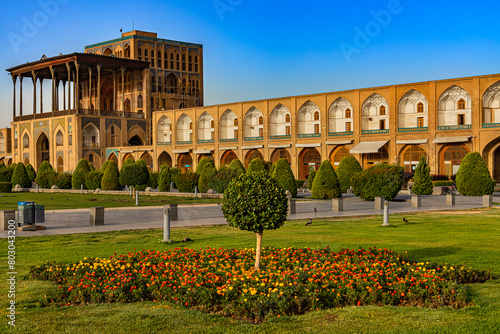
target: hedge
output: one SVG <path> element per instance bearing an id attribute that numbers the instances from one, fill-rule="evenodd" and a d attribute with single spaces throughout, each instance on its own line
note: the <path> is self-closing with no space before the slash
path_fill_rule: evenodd
<path id="1" fill-rule="evenodd" d="M 195 190 L 195 186 L 198 185 L 199 177 L 199 175 L 195 173 L 190 172 L 186 172 L 188 173 L 177 175 L 176 181 L 177 189 L 181 192 L 194 192 Z"/>
<path id="2" fill-rule="evenodd" d="M 63 172 L 65 173 L 60 173 L 56 175 L 55 180 L 55 185 L 56 185 L 58 189 L 71 189 L 72 187 L 72 174 L 68 172 Z"/>
<path id="3" fill-rule="evenodd" d="M 338 198 L 342 197 L 342 194 L 339 181 L 335 171 L 329 160 L 325 160 L 321 165 L 314 179 L 311 194 L 311 198 L 322 199 L 327 199 Z"/>
<path id="4" fill-rule="evenodd" d="M 490 173 L 479 152 L 471 152 L 466 155 L 461 162 L 456 178 L 456 183 L 457 189 L 461 195 L 468 196 L 475 196 L 490 195 L 493 193 L 496 182 L 491 177 Z"/>
<path id="5" fill-rule="evenodd" d="M 346 193 L 351 186 L 351 180 L 353 176 L 363 170 L 357 159 L 353 156 L 345 156 L 340 162 L 336 170 L 337 175 L 339 180 L 340 186 L 342 193 Z"/>

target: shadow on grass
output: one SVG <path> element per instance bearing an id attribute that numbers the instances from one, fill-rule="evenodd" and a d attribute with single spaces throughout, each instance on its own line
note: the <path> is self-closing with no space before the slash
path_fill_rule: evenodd
<path id="1" fill-rule="evenodd" d="M 455 247 L 429 247 L 425 248 L 410 250 L 408 252 L 408 258 L 413 261 L 421 261 L 422 258 L 441 257 L 439 256 L 454 254 L 462 250 L 461 248 Z"/>

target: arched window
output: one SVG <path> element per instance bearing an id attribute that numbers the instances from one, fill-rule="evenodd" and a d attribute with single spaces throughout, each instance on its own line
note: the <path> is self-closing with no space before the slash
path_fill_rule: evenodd
<path id="1" fill-rule="evenodd" d="M 384 106 L 380 106 L 380 115 L 385 115 L 386 113 L 386 107 Z"/>
<path id="2" fill-rule="evenodd" d="M 464 99 L 460 99 L 458 102 L 458 108 L 456 109 L 462 110 L 466 108 L 466 104 Z"/>
<path id="3" fill-rule="evenodd" d="M 290 123 L 291 121 L 291 119 L 290 114 L 286 114 L 285 117 L 285 123 Z"/>
<path id="4" fill-rule="evenodd" d="M 61 131 L 59 130 L 56 135 L 56 146 L 62 146 L 63 144 L 63 135 Z"/>
<path id="5" fill-rule="evenodd" d="M 315 121 L 319 120 L 319 113 L 317 110 L 314 114 L 314 119 Z"/>
<path id="6" fill-rule="evenodd" d="M 259 118 L 259 125 L 263 125 L 263 118 L 261 115 Z"/>
<path id="7" fill-rule="evenodd" d="M 211 122 L 211 128 L 214 128 L 215 126 L 215 122 L 213 119 Z"/>
<path id="8" fill-rule="evenodd" d="M 137 98 L 137 108 L 143 108 L 143 100 L 142 95 L 139 95 Z"/>
<path id="9" fill-rule="evenodd" d="M 424 104 L 421 102 L 417 104 L 417 112 L 419 113 L 423 113 L 424 111 Z"/>
<path id="10" fill-rule="evenodd" d="M 345 111 L 345 118 L 351 118 L 351 109 L 347 108 Z"/>
<path id="11" fill-rule="evenodd" d="M 25 133 L 23 137 L 23 148 L 29 148 L 29 138 L 28 134 Z"/>
<path id="12" fill-rule="evenodd" d="M 144 51 L 144 56 L 147 57 L 148 57 L 148 51 L 146 48 Z"/>
<path id="13" fill-rule="evenodd" d="M 238 126 L 238 118 L 236 117 L 235 116 L 233 126 Z"/>

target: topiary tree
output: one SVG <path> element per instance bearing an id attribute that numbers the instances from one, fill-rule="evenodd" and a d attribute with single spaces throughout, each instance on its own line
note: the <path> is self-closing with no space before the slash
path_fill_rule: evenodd
<path id="1" fill-rule="evenodd" d="M 135 163 L 138 167 L 137 168 L 138 173 L 137 178 L 137 182 L 136 186 L 139 186 L 139 190 L 143 190 L 150 185 L 150 177 L 149 170 L 144 160 L 140 159 Z"/>
<path id="2" fill-rule="evenodd" d="M 272 177 L 278 184 L 281 187 L 285 190 L 289 190 L 294 198 L 297 196 L 297 185 L 292 171 L 289 163 L 286 158 L 281 158 L 275 163 L 275 167 L 273 168 L 273 172 Z"/>
<path id="3" fill-rule="evenodd" d="M 432 177 L 430 174 L 430 167 L 428 166 L 426 156 L 421 156 L 419 163 L 416 168 L 415 173 L 413 177 L 414 183 L 412 190 L 412 193 L 419 195 L 431 195 L 433 192 L 433 184 Z"/>
<path id="4" fill-rule="evenodd" d="M 396 197 L 401 189 L 403 182 L 404 169 L 402 166 L 382 164 L 377 164 L 366 170 L 353 176 L 351 181 L 352 183 L 354 194 L 359 197 L 365 200 L 374 200 L 374 198 L 380 196 L 390 201 Z"/>
<path id="5" fill-rule="evenodd" d="M 65 173 L 60 173 L 56 175 L 55 181 L 55 185 L 59 188 L 57 189 L 71 189 L 72 187 L 72 174 L 68 172 L 63 172 Z"/>
<path id="6" fill-rule="evenodd" d="M 85 185 L 87 189 L 94 190 L 101 187 L 101 183 L 103 176 L 103 175 L 100 171 L 94 170 L 93 170 L 87 176 Z"/>
<path id="7" fill-rule="evenodd" d="M 224 165 L 221 165 L 215 176 L 210 183 L 210 188 L 214 189 L 217 193 L 223 193 L 231 181 L 237 177 L 236 171 Z"/>
<path id="8" fill-rule="evenodd" d="M 106 160 L 101 167 L 100 171 L 104 174 L 107 167 L 110 162 L 110 161 L 114 161 L 112 160 Z"/>
<path id="9" fill-rule="evenodd" d="M 115 161 L 111 160 L 110 161 L 107 165 L 106 169 L 104 172 L 101 182 L 101 189 L 104 190 L 115 190 L 120 189 L 119 175 L 119 171 Z"/>
<path id="10" fill-rule="evenodd" d="M 171 180 L 170 169 L 167 165 L 163 165 L 160 170 L 159 177 L 159 186 L 158 184 L 159 191 L 166 192 L 170 191 L 170 186 Z"/>
<path id="11" fill-rule="evenodd" d="M 265 166 L 263 161 L 262 160 L 258 158 L 254 158 L 250 163 L 248 168 L 247 173 L 248 174 L 259 172 L 266 172 Z"/>
<path id="12" fill-rule="evenodd" d="M 133 157 L 131 157 L 127 158 L 123 163 L 122 166 L 130 163 L 134 163 L 135 161 Z"/>
<path id="13" fill-rule="evenodd" d="M 41 188 L 46 188 L 46 189 L 50 188 L 57 183 L 57 176 L 58 176 L 56 171 L 48 169 L 42 173 L 38 172 L 37 175 L 36 181 Z"/>
<path id="14" fill-rule="evenodd" d="M 53 171 L 54 170 L 50 163 L 47 161 L 43 161 L 39 168 L 38 167 L 37 175 L 45 173 L 49 171 Z"/>
<path id="15" fill-rule="evenodd" d="M 83 158 L 85 159 L 80 159 L 73 173 L 72 178 L 72 188 L 75 189 L 80 189 L 81 185 L 83 185 L 85 190 L 86 188 L 86 181 L 88 176 L 92 169 L 87 160 L 87 159 Z"/>
<path id="16" fill-rule="evenodd" d="M 136 162 L 130 162 L 123 165 L 121 170 L 119 174 L 119 181 L 122 186 L 126 185 L 135 187 L 138 186 L 143 186 L 149 184 L 149 172 L 145 163 L 144 160 L 139 160 Z"/>
<path id="17" fill-rule="evenodd" d="M 150 172 L 149 175 L 150 182 L 149 184 L 151 188 L 156 189 L 159 185 L 159 173 L 157 172 Z"/>
<path id="18" fill-rule="evenodd" d="M 316 171 L 315 170 L 311 170 L 309 174 L 307 179 L 308 183 L 308 186 L 309 190 L 312 190 L 314 179 L 316 175 Z"/>
<path id="19" fill-rule="evenodd" d="M 461 195 L 470 196 L 492 195 L 496 183 L 491 177 L 490 173 L 479 152 L 471 152 L 466 155 L 461 162 L 460 167 L 457 173 L 455 182 L 456 182 L 457 189 Z"/>
<path id="20" fill-rule="evenodd" d="M 195 186 L 198 185 L 199 177 L 199 175 L 188 171 L 187 173 L 178 175 L 176 179 L 176 185 L 179 192 L 189 192 L 193 193 L 195 190 Z"/>
<path id="21" fill-rule="evenodd" d="M 329 160 L 325 160 L 320 166 L 319 170 L 314 178 L 311 197 L 318 199 L 323 199 L 340 198 L 342 194 L 339 181 L 335 171 Z"/>
<path id="22" fill-rule="evenodd" d="M 288 207 L 287 197 L 285 191 L 266 173 L 256 173 L 246 173 L 231 182 L 224 192 L 222 207 L 223 214 L 229 226 L 235 227 L 239 229 L 254 232 L 257 238 L 256 249 L 255 269 L 259 271 L 261 264 L 261 258 L 262 236 L 264 230 L 272 230 L 280 228 L 286 222 Z"/>
<path id="23" fill-rule="evenodd" d="M 346 193 L 351 186 L 351 180 L 353 176 L 363 170 L 357 159 L 353 156 L 347 156 L 342 159 L 339 164 L 336 170 L 337 175 L 339 180 L 340 186 L 342 193 Z"/>
<path id="24" fill-rule="evenodd" d="M 195 172 L 197 174 L 201 176 L 202 173 L 205 166 L 209 165 L 215 167 L 214 161 L 212 158 L 204 157 L 200 160 L 200 161 Z"/>
<path id="25" fill-rule="evenodd" d="M 36 173 L 32 165 L 31 164 L 27 164 L 26 166 L 26 170 L 29 178 L 30 180 L 30 182 L 34 182 L 36 178 Z"/>
<path id="26" fill-rule="evenodd" d="M 229 165 L 229 168 L 235 171 L 236 175 L 237 176 L 239 177 L 240 175 L 245 173 L 246 172 L 244 167 L 240 160 L 238 159 L 233 159 Z"/>
<path id="27" fill-rule="evenodd" d="M 176 186 L 178 175 L 179 177 L 182 173 L 182 172 L 179 168 L 173 167 L 171 168 L 170 169 L 170 179 L 174 184 L 175 188 L 177 188 L 177 186 Z"/>
<path id="28" fill-rule="evenodd" d="M 14 171 L 11 178 L 11 182 L 15 187 L 15 185 L 19 185 L 23 188 L 30 188 L 31 186 L 31 182 L 28 175 L 25 167 L 23 163 L 21 162 L 20 162 L 15 165 Z"/>
<path id="29" fill-rule="evenodd" d="M 198 190 L 203 193 L 206 193 L 211 187 L 213 180 L 216 176 L 217 174 L 217 170 L 213 164 L 214 163 L 207 162 L 209 163 L 206 163 L 200 175 L 198 183 Z"/>

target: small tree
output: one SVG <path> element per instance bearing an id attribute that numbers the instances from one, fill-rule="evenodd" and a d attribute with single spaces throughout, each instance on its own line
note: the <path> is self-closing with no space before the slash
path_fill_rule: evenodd
<path id="1" fill-rule="evenodd" d="M 340 198 L 342 194 L 339 181 L 335 171 L 329 160 L 325 160 L 321 165 L 315 177 L 313 182 L 312 193 L 312 198 L 323 199 Z"/>
<path id="2" fill-rule="evenodd" d="M 456 186 L 460 194 L 467 196 L 475 196 L 490 195 L 494 192 L 495 182 L 491 177 L 490 173 L 479 152 L 471 152 L 466 155 L 461 162 L 456 178 Z"/>
<path id="3" fill-rule="evenodd" d="M 416 168 L 415 173 L 413 177 L 414 183 L 412 190 L 412 193 L 419 195 L 431 195 L 433 192 L 433 184 L 432 177 L 430 174 L 430 168 L 427 163 L 426 156 L 421 156 L 419 163 Z"/>
<path id="4" fill-rule="evenodd" d="M 11 178 L 11 182 L 14 186 L 19 184 L 22 188 L 30 188 L 31 186 L 31 182 L 28 175 L 25 167 L 23 163 L 19 162 L 20 163 L 17 163 L 12 176 Z"/>
<path id="5" fill-rule="evenodd" d="M 82 183 L 85 189 L 86 180 L 88 176 L 88 175 L 92 169 L 87 160 L 86 158 L 79 160 L 78 164 L 73 173 L 72 178 L 72 188 L 75 189 L 80 189 Z"/>
<path id="6" fill-rule="evenodd" d="M 189 192 L 193 193 L 195 190 L 195 186 L 198 185 L 199 179 L 199 175 L 188 171 L 187 173 L 181 174 L 177 176 L 176 181 L 177 189 L 181 192 Z"/>
<path id="7" fill-rule="evenodd" d="M 163 192 L 167 192 L 170 191 L 170 185 L 171 181 L 170 168 L 166 165 L 162 166 L 160 170 L 159 177 L 159 191 Z"/>
<path id="8" fill-rule="evenodd" d="M 236 172 L 236 171 L 224 165 L 221 165 L 214 178 L 210 183 L 210 187 L 215 190 L 216 190 L 217 193 L 223 193 L 232 180 L 236 178 L 237 177 Z"/>
<path id="9" fill-rule="evenodd" d="M 56 175 L 55 180 L 55 185 L 56 185 L 58 189 L 71 189 L 72 185 L 72 174 L 67 172 L 63 172 Z"/>
<path id="10" fill-rule="evenodd" d="M 281 158 L 275 163 L 275 167 L 273 168 L 273 172 L 272 177 L 285 191 L 288 190 L 291 192 L 292 196 L 297 197 L 297 185 L 292 171 L 289 163 L 286 158 Z"/>
<path id="11" fill-rule="evenodd" d="M 240 176 L 240 175 L 245 173 L 246 172 L 244 167 L 240 160 L 238 159 L 233 159 L 229 165 L 229 168 L 235 171 L 236 175 L 236 176 Z"/>
<path id="12" fill-rule="evenodd" d="M 288 205 L 285 191 L 267 174 L 262 173 L 250 173 L 241 175 L 238 179 L 234 179 L 229 185 L 224 192 L 222 208 L 223 214 L 229 225 L 239 229 L 254 232 L 257 238 L 256 249 L 255 269 L 259 271 L 261 264 L 261 258 L 262 236 L 264 230 L 272 230 L 277 229 L 284 225 L 287 217 Z"/>
<path id="13" fill-rule="evenodd" d="M 357 159 L 353 156 L 347 156 L 342 159 L 339 164 L 336 170 L 337 175 L 339 180 L 342 193 L 346 193 L 351 186 L 351 181 L 352 177 L 357 173 L 361 172 L 363 170 Z"/>
<path id="14" fill-rule="evenodd" d="M 101 183 L 103 176 L 103 175 L 100 171 L 94 170 L 90 172 L 89 172 L 88 176 L 87 176 L 85 185 L 87 189 L 94 190 L 101 187 Z"/>
<path id="15" fill-rule="evenodd" d="M 200 192 L 205 193 L 210 189 L 213 181 L 217 174 L 217 170 L 214 165 L 209 162 L 204 167 L 200 175 L 200 177 L 198 183 L 198 188 Z"/>
<path id="16" fill-rule="evenodd" d="M 119 181 L 122 186 L 128 185 L 129 186 L 143 186 L 149 184 L 149 172 L 145 163 L 143 160 L 139 160 L 136 162 L 130 162 L 123 165 L 121 170 L 119 174 Z"/>
<path id="17" fill-rule="evenodd" d="M 47 161 L 43 161 L 39 168 L 38 167 L 37 175 L 40 174 L 42 174 L 48 171 L 52 171 L 54 170 L 50 163 Z"/>
<path id="18" fill-rule="evenodd" d="M 101 182 L 101 189 L 104 190 L 116 190 L 120 188 L 119 177 L 119 171 L 115 162 L 115 161 L 111 160 L 110 161 L 107 165 L 106 169 L 104 172 Z"/>
<path id="19" fill-rule="evenodd" d="M 108 165 L 111 161 L 114 161 L 112 160 L 106 160 L 101 167 L 101 170 L 100 171 L 104 174 Z"/>
<path id="20" fill-rule="evenodd" d="M 139 159 L 136 163 L 137 167 L 136 166 L 138 173 L 137 178 L 137 182 L 139 182 L 135 185 L 140 185 L 142 190 L 143 187 L 145 189 L 150 183 L 150 177 L 149 170 L 144 160 L 143 159 Z"/>
<path id="21" fill-rule="evenodd" d="M 311 170 L 309 174 L 307 179 L 308 183 L 308 186 L 309 190 L 312 190 L 314 179 L 316 175 L 316 171 L 315 170 Z"/>
<path id="22" fill-rule="evenodd" d="M 204 157 L 200 160 L 200 161 L 195 172 L 197 174 L 201 176 L 202 173 L 205 166 L 209 165 L 215 167 L 214 161 L 212 158 Z"/>
<path id="23" fill-rule="evenodd" d="M 263 161 L 262 160 L 258 158 L 254 158 L 250 163 L 248 168 L 247 173 L 248 174 L 259 172 L 266 172 L 265 166 Z"/>
<path id="24" fill-rule="evenodd" d="M 30 182 L 34 182 L 36 178 L 36 173 L 32 165 L 31 164 L 27 164 L 29 165 L 26 165 L 26 170 L 28 174 L 28 176 L 30 180 Z"/>
<path id="25" fill-rule="evenodd" d="M 365 200 L 374 200 L 375 197 L 383 197 L 390 201 L 396 197 L 401 189 L 403 181 L 404 168 L 402 166 L 382 164 L 377 164 L 353 176 L 351 183 L 352 182 L 354 194 Z"/>

